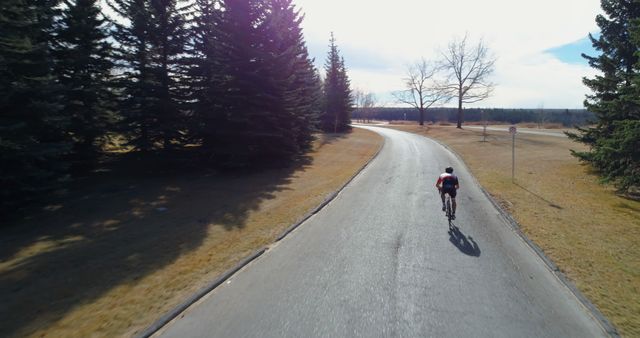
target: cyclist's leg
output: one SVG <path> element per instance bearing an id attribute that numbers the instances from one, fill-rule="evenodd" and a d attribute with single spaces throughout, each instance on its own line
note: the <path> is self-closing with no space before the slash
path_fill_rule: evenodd
<path id="1" fill-rule="evenodd" d="M 442 210 L 444 211 L 446 210 L 445 205 L 445 193 L 444 189 L 441 189 L 440 191 L 442 202 Z"/>
<path id="2" fill-rule="evenodd" d="M 454 216 L 456 212 L 456 210 L 457 205 L 456 200 L 457 190 L 454 188 L 448 192 L 452 199 L 452 212 Z"/>

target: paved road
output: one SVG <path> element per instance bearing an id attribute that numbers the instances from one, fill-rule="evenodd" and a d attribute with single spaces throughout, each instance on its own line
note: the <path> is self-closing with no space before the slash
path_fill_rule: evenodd
<path id="1" fill-rule="evenodd" d="M 521 128 L 517 128 L 518 133 L 530 134 L 548 136 L 552 136 L 556 137 L 567 138 L 567 136 L 561 131 L 541 131 L 533 129 Z M 496 131 L 509 132 L 509 127 L 487 127 L 487 131 Z M 464 128 L 481 130 L 484 128 L 481 126 L 464 126 Z"/>
<path id="2" fill-rule="evenodd" d="M 387 141 L 380 154 L 334 201 L 287 237 L 160 332 L 164 337 L 589 337 L 606 335 L 600 326 L 536 255 L 513 231 L 483 194 L 453 155 L 434 142 L 420 136 L 383 128 L 366 127 L 383 135 Z M 460 178 L 462 187 L 459 193 L 460 208 L 454 230 L 450 230 L 442 212 L 434 185 L 436 177 L 447 165 L 453 165 Z"/>

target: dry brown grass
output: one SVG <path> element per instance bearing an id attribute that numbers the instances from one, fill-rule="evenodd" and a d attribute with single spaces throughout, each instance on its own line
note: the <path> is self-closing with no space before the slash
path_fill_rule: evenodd
<path id="1" fill-rule="evenodd" d="M 507 122 L 495 121 L 486 121 L 486 124 L 489 126 L 499 126 L 503 127 L 506 125 L 511 125 Z M 483 126 L 485 123 L 485 121 L 465 121 L 464 125 Z"/>
<path id="2" fill-rule="evenodd" d="M 537 129 L 567 129 L 560 123 L 553 123 L 547 122 L 540 124 L 531 122 L 527 122 L 525 123 L 521 123 L 517 124 L 517 126 L 522 128 Z"/>
<path id="3" fill-rule="evenodd" d="M 563 138 L 523 134 L 518 135 L 517 144 L 516 184 L 511 184 L 511 139 L 509 134 L 502 132 L 489 132 L 488 142 L 482 142 L 482 131 L 439 127 L 421 128 L 417 126 L 396 126 L 397 129 L 423 134 L 446 143 L 462 156 L 465 162 L 482 185 L 506 207 L 522 226 L 522 230 L 540 247 L 596 306 L 608 317 L 624 336 L 640 337 L 640 219 L 640 203 L 616 196 L 612 188 L 599 184 L 597 177 L 570 155 L 569 149 L 584 149 L 582 145 Z"/>
<path id="4" fill-rule="evenodd" d="M 389 121 L 388 120 L 389 124 L 398 125 L 413 125 L 417 123 L 415 121 L 401 120 L 391 120 L 393 121 Z"/>
<path id="5" fill-rule="evenodd" d="M 310 154 L 309 162 L 293 169 L 273 170 L 259 174 L 230 176 L 186 174 L 179 177 L 119 177 L 80 189 L 73 197 L 48 206 L 45 210 L 4 230 L 0 248 L 0 296 L 2 300 L 0 311 L 0 336 L 95 337 L 130 336 L 139 331 L 211 280 L 257 249 L 272 242 L 278 234 L 320 203 L 329 194 L 338 188 L 369 160 L 381 145 L 382 138 L 371 132 L 357 129 L 347 136 L 327 136 L 317 142 L 315 151 Z"/>
<path id="6" fill-rule="evenodd" d="M 533 128 L 538 128 L 539 125 L 536 123 L 531 122 L 528 122 L 524 123 L 519 123 L 518 125 L 519 127 L 532 129 Z"/>
<path id="7" fill-rule="evenodd" d="M 545 123 L 541 126 L 545 129 L 561 129 L 566 128 L 560 123 Z"/>

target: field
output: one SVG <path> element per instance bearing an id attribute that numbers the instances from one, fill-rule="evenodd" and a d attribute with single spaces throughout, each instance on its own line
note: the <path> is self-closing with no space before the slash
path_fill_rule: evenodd
<path id="1" fill-rule="evenodd" d="M 519 134 L 517 138 L 515 184 L 511 179 L 511 136 L 505 132 L 490 132 L 486 142 L 482 142 L 482 131 L 473 129 L 461 130 L 452 127 L 440 126 L 394 125 L 393 128 L 420 134 L 436 139 L 450 146 L 460 155 L 479 181 L 519 223 L 526 235 L 538 245 L 618 329 L 623 336 L 640 337 L 640 245 L 640 202 L 627 199 L 616 195 L 613 188 L 600 184 L 596 175 L 570 155 L 570 149 L 585 149 L 581 145 L 564 138 L 537 135 Z"/>
<path id="2" fill-rule="evenodd" d="M 340 187 L 373 156 L 382 144 L 382 138 L 371 132 L 357 129 L 345 136 L 325 135 L 319 139 L 306 159 L 294 167 L 254 174 L 176 173 L 131 173 L 124 168 L 83 182 L 65 198 L 51 197 L 50 205 L 1 229 L 3 233 L 0 242 L 0 336 L 63 337 L 130 336 L 141 330 L 224 271 L 259 248 L 272 243 L 281 232 L 323 201 L 326 196 Z"/>

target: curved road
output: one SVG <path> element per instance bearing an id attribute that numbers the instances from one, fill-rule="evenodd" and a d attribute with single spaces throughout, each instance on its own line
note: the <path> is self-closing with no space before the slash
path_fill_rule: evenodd
<path id="1" fill-rule="evenodd" d="M 526 244 L 514 232 L 473 181 L 470 175 L 453 155 L 435 142 L 420 136 L 383 128 L 368 127 L 384 136 L 386 143 L 378 157 L 327 206 L 263 255 L 212 292 L 159 332 L 162 337 L 589 337 L 607 336 L 599 324 Z M 448 165 L 454 166 L 461 182 L 458 217 L 452 230 L 448 228 L 434 184 L 438 175 Z"/>

